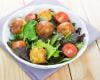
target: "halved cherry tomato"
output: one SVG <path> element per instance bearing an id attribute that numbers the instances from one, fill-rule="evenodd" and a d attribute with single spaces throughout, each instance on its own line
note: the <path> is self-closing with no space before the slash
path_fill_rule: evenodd
<path id="1" fill-rule="evenodd" d="M 36 14 L 32 13 L 30 13 L 26 15 L 25 19 L 26 21 L 33 20 L 37 18 Z"/>
<path id="2" fill-rule="evenodd" d="M 77 47 L 73 44 L 71 43 L 67 43 L 63 46 L 62 50 L 65 56 L 69 58 L 73 58 L 77 53 L 78 51 Z"/>
<path id="3" fill-rule="evenodd" d="M 12 43 L 12 48 L 15 49 L 21 47 L 25 47 L 26 45 L 26 43 L 22 40 L 18 40 L 20 41 L 16 41 Z"/>
<path id="4" fill-rule="evenodd" d="M 68 15 L 64 12 L 60 12 L 56 13 L 54 17 L 55 17 L 56 20 L 60 23 L 68 21 L 69 19 Z"/>

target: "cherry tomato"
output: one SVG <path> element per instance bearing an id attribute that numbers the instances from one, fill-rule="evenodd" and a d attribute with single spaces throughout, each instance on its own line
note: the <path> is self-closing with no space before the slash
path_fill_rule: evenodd
<path id="1" fill-rule="evenodd" d="M 78 50 L 74 44 L 70 43 L 66 43 L 62 48 L 62 50 L 65 56 L 69 58 L 72 58 L 77 54 Z"/>
<path id="2" fill-rule="evenodd" d="M 26 43 L 22 40 L 18 40 L 20 41 L 16 41 L 12 43 L 12 48 L 15 49 L 21 47 L 25 47 L 26 45 Z"/>
<path id="3" fill-rule="evenodd" d="M 65 22 L 69 20 L 69 18 L 67 14 L 63 12 L 59 12 L 57 13 L 56 13 L 54 17 L 55 17 L 56 20 L 60 23 Z"/>
<path id="4" fill-rule="evenodd" d="M 26 21 L 33 20 L 37 18 L 36 14 L 30 13 L 26 15 L 25 18 Z"/>

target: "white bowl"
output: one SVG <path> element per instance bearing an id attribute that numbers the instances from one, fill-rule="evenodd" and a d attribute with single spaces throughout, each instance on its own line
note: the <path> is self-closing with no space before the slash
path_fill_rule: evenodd
<path id="1" fill-rule="evenodd" d="M 3 33 L 2 37 L 3 35 L 2 39 L 3 37 L 3 42 L 6 48 L 14 58 L 15 58 L 22 63 L 27 65 L 31 67 L 42 69 L 48 69 L 60 67 L 67 64 L 72 62 L 81 56 L 87 47 L 89 38 L 88 32 L 85 24 L 79 17 L 68 9 L 60 6 L 58 6 L 47 4 L 43 4 L 41 5 L 32 5 L 18 11 L 13 14 L 8 18 L 3 27 L 4 27 L 3 29 Z M 13 18 L 19 17 L 23 17 L 25 15 L 30 12 L 34 12 L 32 11 L 37 12 L 40 10 L 38 9 L 53 9 L 55 11 L 63 11 L 68 13 L 71 20 L 71 21 L 76 23 L 76 27 L 81 27 L 82 29 L 82 33 L 85 33 L 86 35 L 84 41 L 84 46 L 78 53 L 76 57 L 71 60 L 67 62 L 62 63 L 53 65 L 40 65 L 31 63 L 26 61 L 15 55 L 15 52 L 14 54 L 8 45 L 7 46 L 7 41 L 9 41 L 10 35 L 9 26 L 8 26 L 10 22 Z"/>

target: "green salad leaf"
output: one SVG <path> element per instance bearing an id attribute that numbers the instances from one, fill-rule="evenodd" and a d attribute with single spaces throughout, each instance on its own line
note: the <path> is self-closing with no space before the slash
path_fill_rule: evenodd
<path id="1" fill-rule="evenodd" d="M 39 38 L 39 40 L 35 42 L 32 44 L 32 48 L 35 47 L 41 48 L 45 48 L 46 44 L 41 40 Z"/>
<path id="2" fill-rule="evenodd" d="M 54 57 L 59 57 L 59 53 L 62 51 L 58 50 L 57 50 L 54 55 Z"/>
<path id="3" fill-rule="evenodd" d="M 69 34 L 66 38 L 67 43 L 68 42 L 72 42 L 76 43 L 78 38 L 78 34 L 74 33 L 71 34 Z"/>
<path id="4" fill-rule="evenodd" d="M 59 63 L 65 62 L 73 59 L 74 58 L 63 58 Z"/>
<path id="5" fill-rule="evenodd" d="M 49 59 L 53 56 L 54 57 L 58 57 L 60 52 L 60 50 L 58 50 L 59 45 L 58 45 L 54 47 L 50 44 L 50 40 L 48 40 L 48 43 L 46 45 L 46 49 L 48 54 L 47 59 Z"/>
<path id="6" fill-rule="evenodd" d="M 76 45 L 79 50 L 84 46 L 84 43 L 82 42 L 78 43 Z"/>
<path id="7" fill-rule="evenodd" d="M 52 47 L 54 46 L 50 45 L 49 39 L 48 42 L 48 43 L 43 42 L 42 40 L 39 40 L 35 42 L 32 46 L 33 47 L 37 47 L 41 48 L 41 47 L 46 49 L 47 53 L 47 57 L 48 61 L 51 57 L 58 57 L 60 52 L 58 49 L 58 45 L 57 47 Z"/>
<path id="8" fill-rule="evenodd" d="M 50 40 L 50 44 L 53 46 L 58 46 L 59 47 L 60 46 L 60 42 L 64 37 L 62 34 L 58 33 L 57 33 L 53 35 Z"/>
<path id="9" fill-rule="evenodd" d="M 14 39 L 14 40 L 23 39 L 23 33 L 19 34 L 15 34 L 13 35 Z"/>
<path id="10" fill-rule="evenodd" d="M 54 45 L 54 44 L 57 40 L 59 38 L 59 34 L 54 35 L 51 39 L 50 44 L 53 45 Z"/>
<path id="11" fill-rule="evenodd" d="M 28 21 L 24 27 L 23 32 L 23 36 L 25 41 L 27 39 L 31 41 L 32 40 L 38 39 L 37 38 L 35 28 L 36 23 L 37 25 L 37 21 L 33 20 L 29 21 Z"/>

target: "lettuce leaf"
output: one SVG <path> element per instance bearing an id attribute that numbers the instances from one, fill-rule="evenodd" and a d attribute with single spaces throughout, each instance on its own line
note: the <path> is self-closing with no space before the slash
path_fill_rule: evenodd
<path id="1" fill-rule="evenodd" d="M 73 59 L 74 58 L 64 58 L 58 63 L 66 62 Z"/>
<path id="2" fill-rule="evenodd" d="M 41 40 L 39 40 L 37 41 L 32 44 L 32 48 L 36 47 L 41 48 L 45 48 L 46 44 L 47 43 L 45 43 Z"/>
<path id="3" fill-rule="evenodd" d="M 36 41 L 35 43 L 33 43 L 32 47 L 45 48 L 47 52 L 47 57 L 48 61 L 51 57 L 58 57 L 60 52 L 60 50 L 58 50 L 58 46 L 54 47 L 51 45 L 50 46 L 50 41 L 48 39 L 48 43 L 43 42 L 42 40 L 40 40 Z"/>
<path id="4" fill-rule="evenodd" d="M 57 35 L 54 35 L 51 39 L 50 44 L 53 45 L 54 45 L 54 44 L 57 40 L 59 37 L 58 33 Z"/>
<path id="5" fill-rule="evenodd" d="M 28 21 L 24 27 L 23 32 L 23 37 L 25 41 L 27 39 L 31 41 L 37 39 L 35 28 L 35 26 L 37 23 L 37 21 L 33 20 L 29 21 Z"/>
<path id="6" fill-rule="evenodd" d="M 78 43 L 76 45 L 79 51 L 83 46 L 85 44 L 82 42 Z"/>

